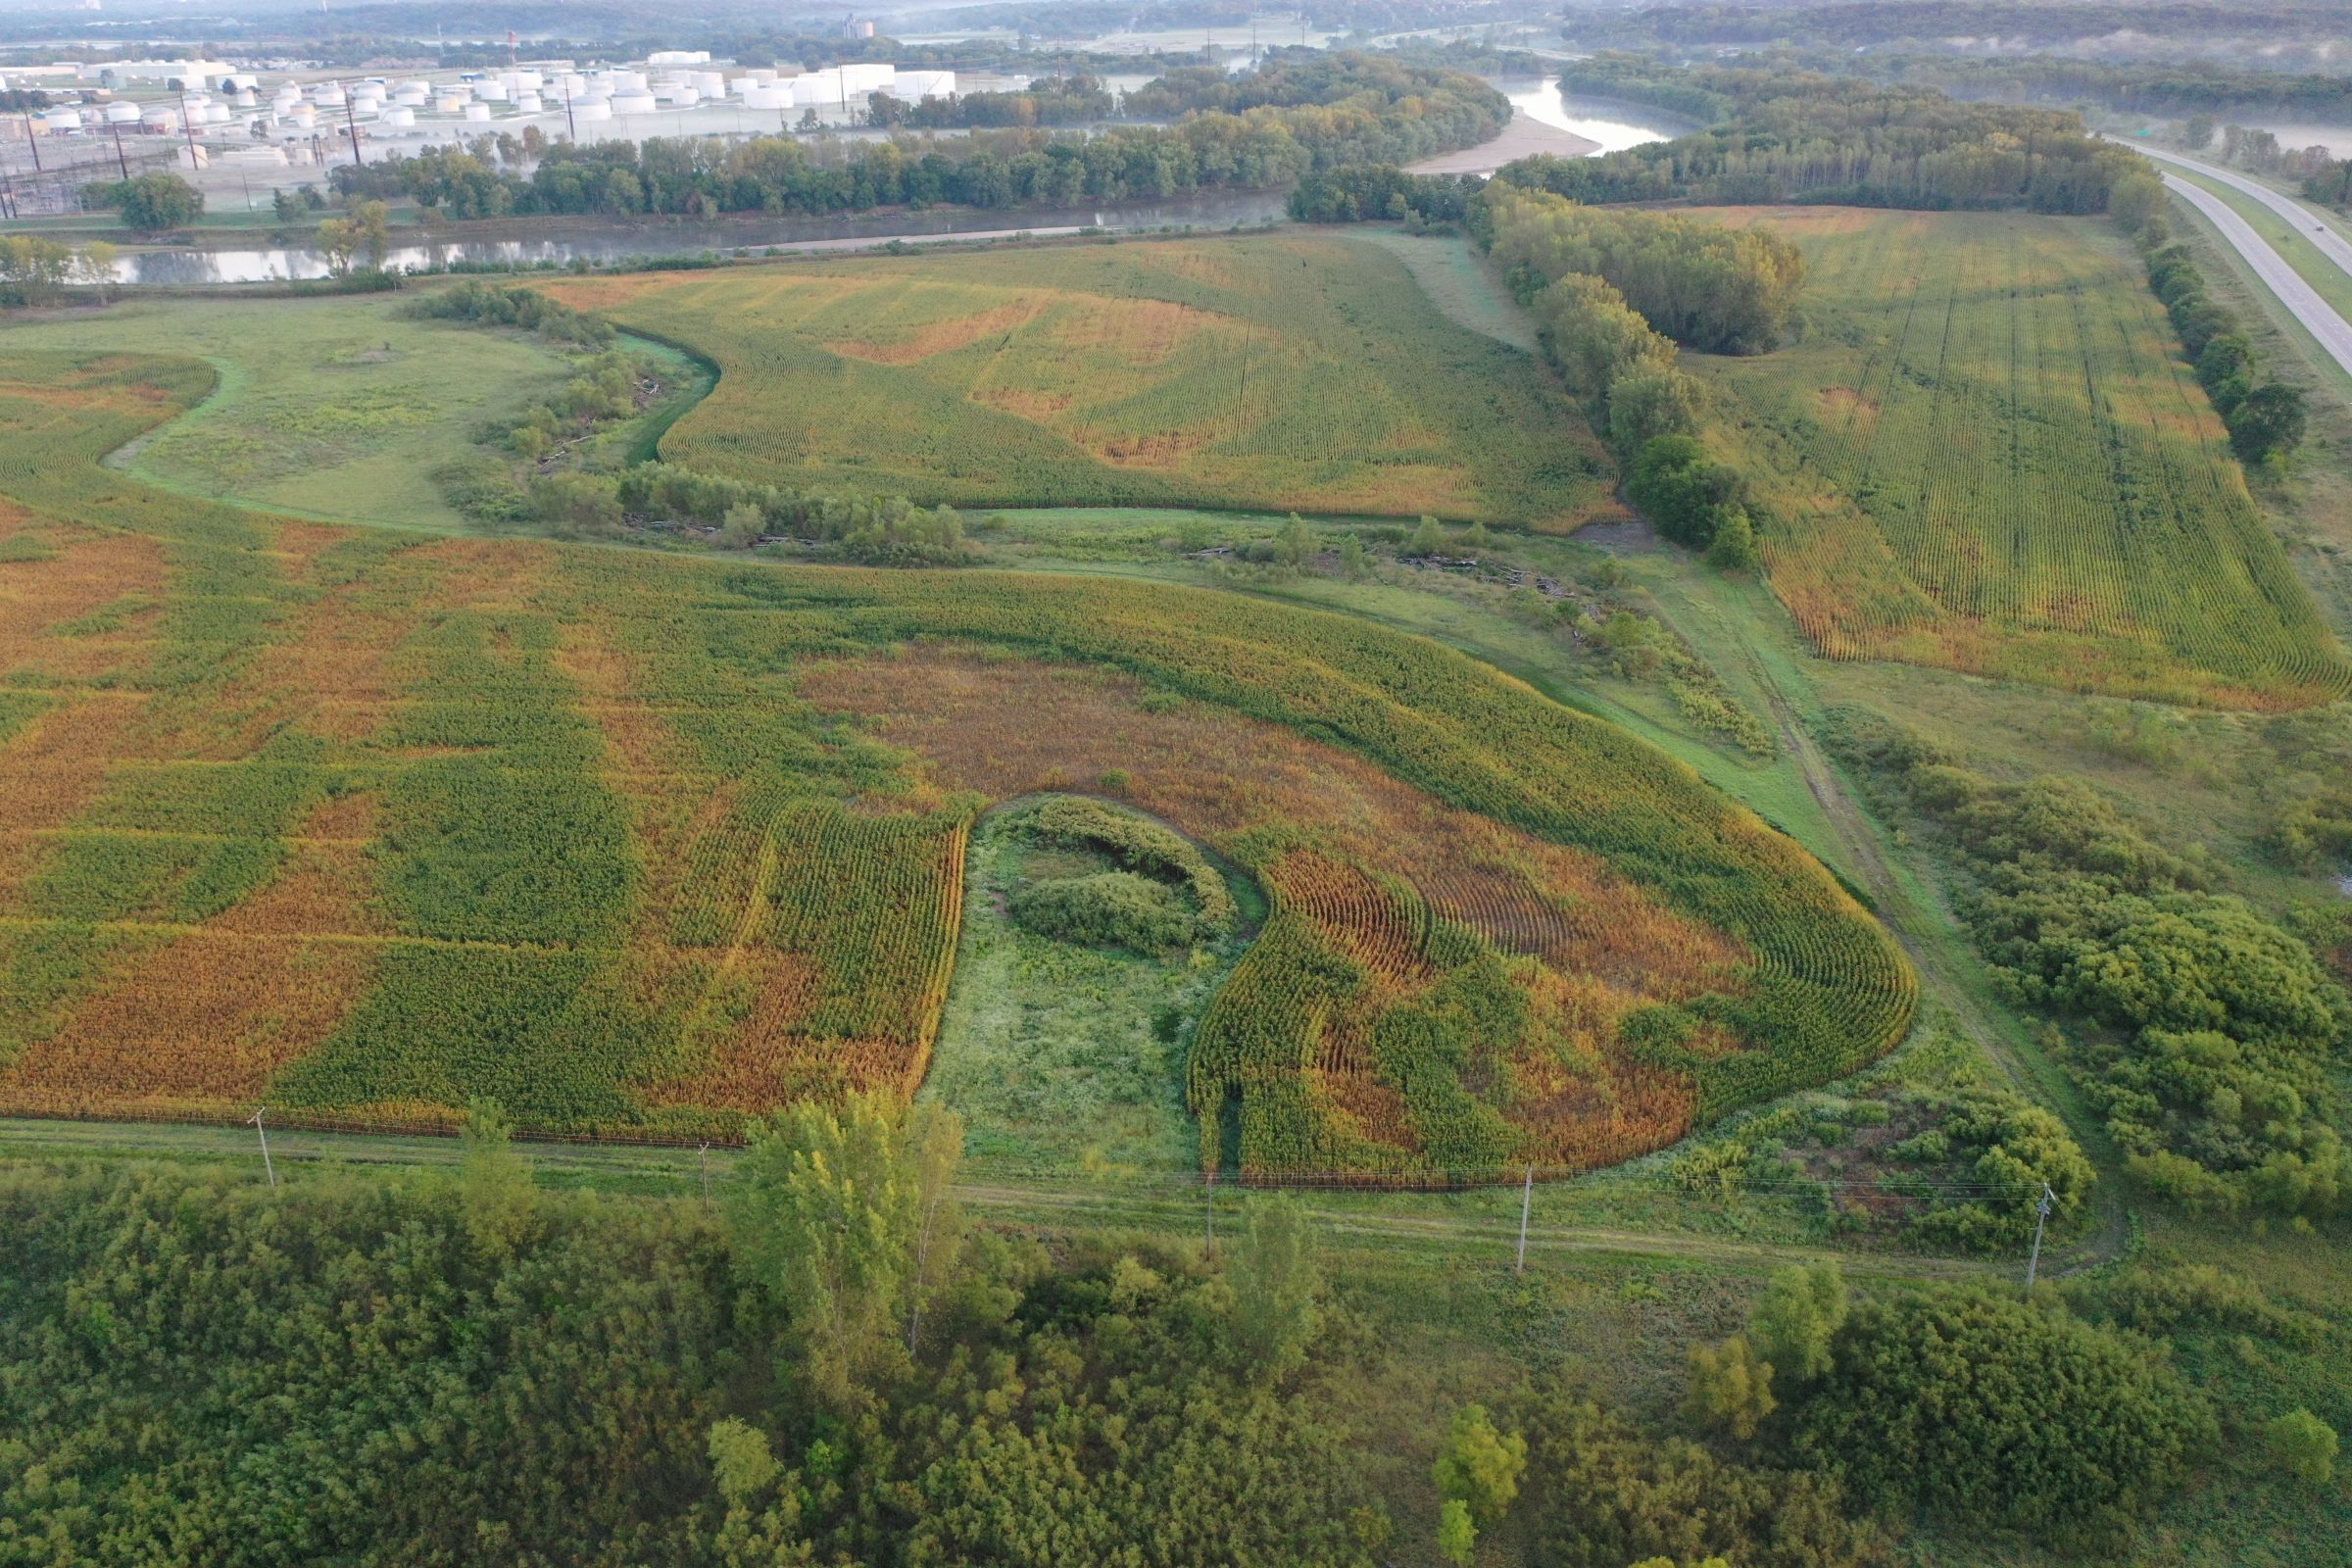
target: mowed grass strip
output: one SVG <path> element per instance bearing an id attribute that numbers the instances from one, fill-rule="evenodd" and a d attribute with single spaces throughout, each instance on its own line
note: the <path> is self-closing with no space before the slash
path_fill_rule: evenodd
<path id="1" fill-rule="evenodd" d="M 204 400 L 119 459 L 125 470 L 159 487 L 184 494 L 343 519 L 449 530 L 466 526 L 430 478 L 432 470 L 467 451 L 479 424 L 517 413 L 560 388 L 572 370 L 564 357 L 528 335 L 404 318 L 398 294 L 370 298 L 203 302 L 128 300 L 105 309 L 9 324 L 0 331 L 0 352 L 195 356 L 212 368 L 215 381 Z"/>
<path id="2" fill-rule="evenodd" d="M 2352 669 L 2249 494 L 2225 434 L 2123 240 L 2092 220 L 2008 215 L 1722 209 L 1721 221 L 1771 223 L 1802 247 L 1811 270 L 1802 341 L 1756 360 L 1685 357 L 1723 396 L 1727 440 L 1753 474 L 1771 513 L 1763 543 L 1774 588 L 1824 653 L 1939 666 L 2084 691 L 2265 711 L 2325 704 L 2352 688 Z"/>
<path id="3" fill-rule="evenodd" d="M 1609 463 L 1573 405 L 1532 356 L 1446 320 L 1399 261 L 1381 247 L 1335 237 L 1281 237 L 1061 247 L 945 258 L 876 258 L 691 273 L 546 281 L 547 293 L 708 354 L 721 368 L 720 385 L 662 440 L 665 459 L 762 481 L 869 490 L 962 506 L 1189 505 L 1478 519 L 1563 532 L 1613 510 Z"/>

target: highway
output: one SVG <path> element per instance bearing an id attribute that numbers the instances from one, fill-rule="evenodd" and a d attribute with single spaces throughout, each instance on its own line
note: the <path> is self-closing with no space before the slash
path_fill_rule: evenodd
<path id="1" fill-rule="evenodd" d="M 2352 276 L 2352 244 L 2332 227 L 2322 224 L 2318 217 L 2300 202 L 2245 175 L 2184 156 L 2118 138 L 2111 138 L 2162 163 L 2185 169 L 2254 198 L 2289 222 L 2292 231 Z"/>
<path id="2" fill-rule="evenodd" d="M 2227 243 L 2236 249 L 2261 280 L 2347 374 L 2352 374 L 2352 325 L 2311 287 L 2275 247 L 2228 203 L 2204 188 L 2166 172 L 2163 176 L 2167 187 L 2190 204 L 2213 223 Z M 2352 256 L 2352 249 L 2337 238 L 2336 247 Z M 2287 200 L 2273 193 L 2263 193 L 2282 205 Z M 2299 220 L 2309 223 L 2308 215 L 2296 214 Z"/>

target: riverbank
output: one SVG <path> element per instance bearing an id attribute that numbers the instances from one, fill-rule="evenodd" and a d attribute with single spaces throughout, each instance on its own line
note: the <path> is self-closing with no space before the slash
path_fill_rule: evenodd
<path id="1" fill-rule="evenodd" d="M 1517 109 L 1498 136 L 1471 148 L 1419 161 L 1409 166 L 1407 172 L 1416 174 L 1490 174 L 1508 164 L 1524 158 L 1547 154 L 1564 158 L 1585 158 L 1600 150 L 1600 143 L 1535 118 L 1524 109 Z"/>

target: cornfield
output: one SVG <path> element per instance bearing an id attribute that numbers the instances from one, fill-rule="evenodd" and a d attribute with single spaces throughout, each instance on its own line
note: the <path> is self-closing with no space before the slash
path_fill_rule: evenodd
<path id="1" fill-rule="evenodd" d="M 690 466 L 797 487 L 829 486 L 962 505 L 1166 504 L 1486 519 L 1564 532 L 1611 509 L 1607 461 L 1576 411 L 1529 357 L 1442 319 L 1387 251 L 1343 239 L 1284 239 L 1085 247 L 938 260 L 868 259 L 730 273 L 659 274 L 548 282 L 547 293 L 706 354 L 722 368 L 716 391 L 663 438 L 664 457 Z"/>
<path id="2" fill-rule="evenodd" d="M 206 390 L 200 368 L 22 357 L 0 370 L 0 1109 L 191 1115 L 267 1102 L 330 1122 L 445 1125 L 484 1095 L 530 1127 L 595 1135 L 729 1135 L 779 1104 L 868 1086 L 907 1095 L 922 1081 L 952 976 L 967 828 L 990 801 L 1126 774 L 1133 804 L 1208 841 L 1253 871 L 1272 903 L 1267 924 L 1202 1023 L 1189 1089 L 1212 1143 L 1228 1102 L 1239 1100 L 1246 1169 L 1346 1168 L 1416 1182 L 1501 1157 L 1594 1165 L 1657 1146 L 1721 1110 L 1847 1071 L 1908 1027 L 1913 982 L 1896 950 L 1816 863 L 1661 754 L 1448 650 L 1365 623 L 1233 596 L 1103 579 L 760 565 L 330 528 L 152 494 L 94 461 Z"/>
<path id="3" fill-rule="evenodd" d="M 2088 692 L 2262 710 L 2307 708 L 2352 691 L 2352 669 L 2248 494 L 2222 428 L 2121 240 L 2089 220 L 1987 214 L 1724 211 L 1723 221 L 1771 223 L 1800 245 L 1810 269 L 1803 343 L 1753 362 L 1687 356 L 1683 365 L 1726 393 L 1724 415 L 1769 511 L 1762 541 L 1774 588 L 1823 653 L 1940 666 Z"/>

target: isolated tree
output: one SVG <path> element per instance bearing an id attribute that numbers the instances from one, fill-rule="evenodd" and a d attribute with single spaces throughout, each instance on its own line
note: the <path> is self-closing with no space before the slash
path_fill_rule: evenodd
<path id="1" fill-rule="evenodd" d="M 1478 1531 L 1466 1503 L 1459 1499 L 1446 1499 L 1442 1505 L 1437 1537 L 1438 1549 L 1445 1558 L 1462 1568 L 1469 1568 L 1474 1559 Z"/>
<path id="2" fill-rule="evenodd" d="M 350 220 L 355 232 L 359 253 L 364 256 L 368 267 L 372 270 L 381 269 L 390 247 L 388 212 L 384 203 L 377 200 L 362 200 L 350 204 Z"/>
<path id="3" fill-rule="evenodd" d="M 1650 439 L 1667 435 L 1690 435 L 1696 431 L 1705 407 L 1703 385 L 1694 377 L 1668 365 L 1652 363 L 1611 381 L 1607 391 L 1608 434 L 1620 453 L 1638 453 Z"/>
<path id="4" fill-rule="evenodd" d="M 1640 451 L 1626 483 L 1627 494 L 1666 538 L 1691 549 L 1706 549 L 1738 501 L 1740 484 L 1737 470 L 1713 461 L 1697 439 L 1670 434 L 1649 440 Z"/>
<path id="5" fill-rule="evenodd" d="M 758 543 L 765 530 L 765 516 L 761 508 L 755 502 L 746 501 L 728 509 L 724 512 L 719 534 L 719 543 L 727 549 L 749 549 Z"/>
<path id="6" fill-rule="evenodd" d="M 2117 179 L 2109 186 L 2108 213 L 2129 233 L 2137 235 L 2153 220 L 2169 209 L 2170 197 L 2159 176 L 2151 172 L 2131 173 Z"/>
<path id="7" fill-rule="evenodd" d="M 1237 1372 L 1258 1382 L 1278 1381 L 1298 1367 L 1314 1335 L 1319 1316 L 1316 1301 L 1319 1280 L 1306 1219 L 1297 1202 L 1286 1196 L 1276 1195 L 1253 1200 L 1241 1245 L 1234 1250 L 1226 1274 L 1235 1298 L 1231 1346 Z"/>
<path id="8" fill-rule="evenodd" d="M 1750 569 L 1760 564 L 1760 555 L 1750 514 L 1745 508 L 1734 504 L 1724 509 L 1705 554 L 1706 563 L 1721 569 Z"/>
<path id="9" fill-rule="evenodd" d="M 954 1196 L 954 1183 L 963 1151 L 963 1129 L 960 1117 L 931 1102 L 921 1102 L 906 1110 L 903 1137 L 904 1159 L 914 1186 L 914 1231 L 909 1259 L 906 1343 L 910 1352 L 918 1348 L 924 1314 L 932 1302 L 951 1286 L 957 1273 L 965 1238 L 962 1212 Z"/>
<path id="10" fill-rule="evenodd" d="M 2301 388 L 2278 381 L 2253 388 L 2232 412 L 2228 421 L 2232 451 L 2242 463 L 2256 466 L 2275 454 L 2289 452 L 2303 441 L 2307 424 L 2306 399 Z"/>
<path id="11" fill-rule="evenodd" d="M 107 241 L 92 240 L 85 243 L 75 259 L 74 269 L 75 280 L 97 289 L 101 304 L 106 302 L 116 279 L 115 270 L 118 255 L 117 247 Z"/>
<path id="12" fill-rule="evenodd" d="M 845 1414 L 866 1402 L 873 1374 L 902 1354 L 901 1334 L 927 1298 L 948 1283 L 954 1216 L 947 1198 L 961 1146 L 961 1122 L 952 1112 L 929 1104 L 910 1108 L 879 1094 L 857 1094 L 835 1108 L 806 1102 L 757 1130 L 727 1206 L 745 1270 L 783 1311 L 803 1344 L 810 1387 L 824 1404 Z"/>
<path id="13" fill-rule="evenodd" d="M 1445 531 L 1434 516 L 1422 515 L 1406 547 L 1406 555 L 1418 557 L 1431 557 L 1441 555 L 1446 547 Z"/>
<path id="14" fill-rule="evenodd" d="M 1284 565 L 1298 567 L 1316 553 L 1316 542 L 1311 531 L 1299 515 L 1293 512 L 1275 538 L 1275 553 L 1277 561 Z"/>
<path id="15" fill-rule="evenodd" d="M 1685 1404 L 1686 1415 L 1700 1426 L 1726 1431 L 1742 1442 L 1754 1439 L 1762 1423 L 1779 1405 L 1772 1389 L 1775 1367 L 1758 1356 L 1744 1336 L 1735 1335 L 1718 1347 L 1693 1346 L 1690 1353 L 1690 1373 Z"/>
<path id="16" fill-rule="evenodd" d="M 141 174 L 109 188 L 109 200 L 120 212 L 126 226 L 138 232 L 152 233 L 184 226 L 203 214 L 206 199 L 193 185 L 174 173 L 157 172 Z"/>
<path id="17" fill-rule="evenodd" d="M 1369 573 L 1368 556 L 1359 536 L 1351 531 L 1343 536 L 1340 552 L 1340 561 L 1344 574 L 1350 581 L 1360 580 Z"/>
<path id="18" fill-rule="evenodd" d="M 496 1101 L 471 1101 L 462 1136 L 462 1215 L 465 1228 L 476 1250 L 487 1258 L 500 1259 L 508 1256 L 530 1230 L 536 1212 L 537 1195 L 528 1165 L 511 1147 L 511 1123 Z"/>
<path id="19" fill-rule="evenodd" d="M 1442 1500 L 1439 1534 L 1440 1550 L 1457 1564 L 1468 1564 L 1479 1531 L 1494 1527 L 1516 1496 L 1527 1466 L 1528 1444 L 1522 1434 L 1499 1432 L 1485 1406 L 1473 1403 L 1456 1410 L 1433 1467 L 1433 1479 Z"/>
<path id="20" fill-rule="evenodd" d="M 352 270 L 354 259 L 362 242 L 362 235 L 358 225 L 346 219 L 330 218 L 320 220 L 316 232 L 315 243 L 324 259 L 330 275 L 338 278 L 347 277 Z"/>
<path id="21" fill-rule="evenodd" d="M 2211 144 L 2216 130 L 2215 117 L 2209 114 L 2196 114 L 2186 119 L 2181 129 L 2181 143 L 2187 150 L 2202 151 Z"/>
<path id="22" fill-rule="evenodd" d="M 1770 1364 L 1778 1376 L 1799 1383 L 1809 1383 L 1827 1374 L 1833 1365 L 1833 1341 L 1849 1313 L 1848 1294 L 1837 1262 L 1808 1266 L 1798 1265 L 1777 1271 L 1751 1312 L 1745 1335 L 1759 1356 Z"/>
<path id="23" fill-rule="evenodd" d="M 2334 1430 L 2309 1410 L 2299 1408 L 2270 1422 L 2264 1431 L 2273 1467 L 2315 1486 L 2325 1485 L 2330 1478 L 2340 1440 Z"/>

